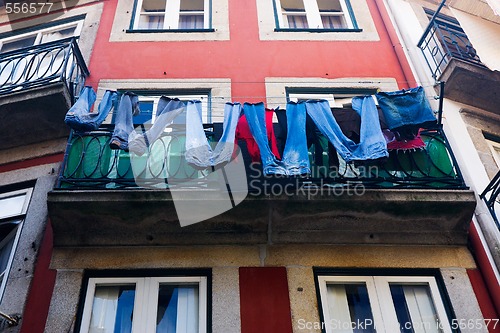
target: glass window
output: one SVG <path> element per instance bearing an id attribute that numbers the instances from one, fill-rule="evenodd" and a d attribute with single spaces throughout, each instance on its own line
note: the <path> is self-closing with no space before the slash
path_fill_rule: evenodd
<path id="1" fill-rule="evenodd" d="M 278 28 L 293 29 L 326 29 L 330 30 L 341 29 L 353 29 L 357 28 L 351 13 L 349 0 L 275 0 L 276 7 L 278 18 Z"/>
<path id="2" fill-rule="evenodd" d="M 334 332 L 350 333 L 363 332 L 392 333 L 396 332 L 407 333 L 421 332 L 436 333 L 452 332 L 440 294 L 434 277 L 350 276 L 320 276 L 318 278 L 323 316 L 327 333 Z"/>
<path id="3" fill-rule="evenodd" d="M 158 92 L 158 95 L 154 94 L 142 95 L 138 92 L 139 98 L 139 107 L 141 111 L 139 114 L 133 117 L 134 124 L 154 123 L 156 119 L 157 107 L 161 96 L 166 96 L 172 98 L 177 98 L 182 101 L 197 100 L 201 100 L 202 114 L 202 119 L 203 123 L 211 123 L 212 121 L 210 106 L 210 93 L 185 93 L 185 94 L 177 92 L 172 93 L 164 92 Z M 186 113 L 182 113 L 174 119 L 173 124 L 186 124 Z M 114 123 L 115 115 L 114 113 L 112 122 Z"/>
<path id="4" fill-rule="evenodd" d="M 7 52 L 23 48 L 41 44 L 53 41 L 67 38 L 75 36 L 79 36 L 84 21 L 78 21 L 33 31 L 17 35 L 11 37 L 0 39 L 0 52 Z"/>
<path id="5" fill-rule="evenodd" d="M 11 264 L 13 260 L 15 251 L 20 234 L 21 228 L 27 209 L 31 195 L 33 189 L 25 189 L 23 190 L 4 193 L 0 193 L 0 300 L 2 298 Z"/>
<path id="6" fill-rule="evenodd" d="M 201 276 L 199 277 L 154 277 L 132 278 L 90 278 L 85 301 L 81 327 L 81 332 L 120 333 L 158 332 L 187 333 L 206 332 L 207 305 L 207 277 Z"/>
<path id="7" fill-rule="evenodd" d="M 133 29 L 150 30 L 164 30 L 187 29 L 197 30 L 210 28 L 210 15 L 209 11 L 210 5 L 210 0 L 137 0 L 136 7 L 136 11 L 133 25 Z"/>

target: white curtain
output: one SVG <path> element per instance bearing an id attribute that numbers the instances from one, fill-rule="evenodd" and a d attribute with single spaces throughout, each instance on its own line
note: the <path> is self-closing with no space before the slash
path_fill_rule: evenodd
<path id="1" fill-rule="evenodd" d="M 430 293 L 429 287 L 426 285 L 417 285 L 411 286 L 403 286 L 403 290 L 410 315 L 413 329 L 415 333 L 437 333 L 442 332 L 438 325 L 438 318 Z"/>
<path id="2" fill-rule="evenodd" d="M 89 331 L 89 333 L 114 333 L 116 315 L 118 304 L 119 287 L 96 287 L 92 310 L 91 321 Z"/>
<path id="3" fill-rule="evenodd" d="M 328 303 L 330 318 L 331 320 L 335 320 L 336 325 L 331 327 L 336 327 L 336 329 L 332 329 L 333 332 L 344 333 L 353 333 L 352 329 L 348 323 L 351 323 L 351 319 L 345 286 L 346 285 L 340 284 L 328 284 L 327 287 Z M 344 328 L 343 324 L 346 325 Z"/>

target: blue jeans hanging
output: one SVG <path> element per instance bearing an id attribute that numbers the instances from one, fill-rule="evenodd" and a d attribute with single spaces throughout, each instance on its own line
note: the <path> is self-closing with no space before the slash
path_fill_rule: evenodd
<path id="1" fill-rule="evenodd" d="M 348 163 L 355 160 L 360 161 L 376 159 L 388 156 L 385 140 L 381 130 L 376 106 L 371 96 L 355 97 L 352 100 L 352 107 L 361 116 L 360 140 L 359 144 L 346 137 L 332 114 L 328 101 L 324 100 L 312 100 L 306 102 L 306 108 L 307 112 L 323 135 L 327 137 L 342 158 Z"/>
<path id="2" fill-rule="evenodd" d="M 158 103 L 155 121 L 151 128 L 143 133 L 139 130 L 143 128 L 140 127 L 130 133 L 128 141 L 129 150 L 141 157 L 162 134 L 167 126 L 171 124 L 177 116 L 181 114 L 186 108 L 186 104 L 178 99 L 177 98 L 173 99 L 165 96 L 161 96 Z"/>
<path id="3" fill-rule="evenodd" d="M 125 92 L 122 96 L 116 113 L 115 122 L 115 126 L 114 131 L 111 138 L 110 147 L 113 149 L 122 149 L 128 151 L 128 142 L 129 136 L 134 130 L 132 117 L 139 112 L 139 103 L 138 96 L 131 92 Z"/>
<path id="4" fill-rule="evenodd" d="M 310 168 L 307 149 L 307 145 L 305 129 L 306 115 L 306 110 L 303 102 L 299 103 L 288 102 L 286 111 L 287 117 L 287 137 L 283 154 L 283 161 L 278 160 L 269 147 L 266 128 L 264 104 L 262 102 L 256 104 L 244 103 L 244 110 L 250 130 L 259 148 L 262 162 L 264 175 L 269 175 L 273 174 L 280 175 L 297 175 L 310 173 Z"/>
<path id="5" fill-rule="evenodd" d="M 117 93 L 114 91 L 106 90 L 106 91 L 98 107 L 98 112 L 89 112 L 96 99 L 96 95 L 92 87 L 86 85 L 81 91 L 78 99 L 65 116 L 65 123 L 67 124 L 76 131 L 83 132 L 97 130 L 102 123 L 106 118 L 110 111 L 113 107 L 117 97 Z"/>
<path id="6" fill-rule="evenodd" d="M 186 120 L 186 152 L 185 156 L 187 162 L 199 168 L 206 168 L 219 165 L 230 161 L 234 150 L 235 134 L 238 120 L 241 110 L 241 103 L 226 103 L 224 111 L 223 133 L 219 141 L 213 151 L 209 144 L 205 135 L 202 122 L 201 101 L 188 101 Z"/>
<path id="7" fill-rule="evenodd" d="M 406 125 L 421 125 L 427 122 L 437 122 L 426 96 L 423 87 L 419 86 L 419 87 L 391 92 L 380 92 L 376 94 L 377 99 L 380 107 L 381 108 L 388 126 L 390 130 Z"/>

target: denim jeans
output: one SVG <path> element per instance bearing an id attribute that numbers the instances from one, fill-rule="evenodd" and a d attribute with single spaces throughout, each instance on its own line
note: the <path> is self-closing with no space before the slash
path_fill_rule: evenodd
<path id="1" fill-rule="evenodd" d="M 186 104 L 178 99 L 177 98 L 173 99 L 165 96 L 161 96 L 158 103 L 155 122 L 148 131 L 141 133 L 137 129 L 130 133 L 128 141 L 129 150 L 137 155 L 142 156 L 161 135 L 164 131 L 166 127 L 170 125 L 176 117 L 186 109 Z"/>
<path id="2" fill-rule="evenodd" d="M 391 92 L 380 92 L 376 94 L 377 99 L 380 107 L 381 108 L 388 126 L 391 130 L 406 125 L 418 125 L 427 122 L 435 122 L 436 119 L 428 101 L 426 98 L 424 89 L 421 86 L 407 90 L 402 90 Z"/>
<path id="3" fill-rule="evenodd" d="M 305 102 L 293 103 L 295 102 L 288 102 L 286 107 L 287 125 L 287 136 L 283 156 L 283 163 L 287 171 L 287 175 L 298 175 L 311 173 L 308 154 L 306 130 L 306 109 Z"/>
<path id="4" fill-rule="evenodd" d="M 207 140 L 203 127 L 202 120 L 201 101 L 188 101 L 186 120 L 186 151 L 185 155 L 186 161 L 194 166 L 201 168 L 205 168 L 218 165 L 229 162 L 233 154 L 234 149 L 235 135 L 239 115 L 241 111 L 241 103 L 226 103 L 224 113 L 223 133 L 219 141 L 213 151 Z"/>
<path id="5" fill-rule="evenodd" d="M 264 104 L 261 102 L 256 104 L 248 103 L 244 103 L 243 109 L 251 132 L 259 148 L 262 162 L 263 171 L 264 175 L 276 174 L 283 175 L 287 175 L 287 171 L 283 163 L 279 160 L 276 157 L 271 151 L 267 137 L 265 113 L 265 109 Z"/>
<path id="6" fill-rule="evenodd" d="M 358 160 L 367 160 L 380 158 L 388 156 L 386 145 L 380 126 L 377 109 L 373 99 L 369 96 L 363 97 L 354 97 L 352 101 L 353 108 L 361 117 L 360 140 L 359 144 L 346 137 L 332 114 L 328 101 L 324 100 L 312 100 L 306 102 L 306 111 L 313 120 L 318 128 L 329 140 L 343 159 L 347 162 Z"/>
<path id="7" fill-rule="evenodd" d="M 82 90 L 77 101 L 75 103 L 66 114 L 65 119 L 65 123 L 69 125 L 74 130 L 82 132 L 97 130 L 107 116 L 114 105 L 117 95 L 115 91 L 106 90 L 106 91 L 98 107 L 98 112 L 90 112 L 91 107 L 94 103 L 96 99 L 96 95 L 92 87 L 85 86 Z"/>
<path id="8" fill-rule="evenodd" d="M 132 117 L 139 109 L 139 103 L 138 96 L 131 92 L 125 92 L 122 96 L 116 113 L 115 122 L 115 128 L 112 136 L 110 145 L 112 149 L 119 149 L 128 150 L 128 142 L 129 136 L 134 130 Z"/>

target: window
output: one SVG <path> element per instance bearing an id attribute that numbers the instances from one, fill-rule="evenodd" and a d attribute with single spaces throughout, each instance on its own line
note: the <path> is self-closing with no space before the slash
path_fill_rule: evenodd
<path id="1" fill-rule="evenodd" d="M 440 293 L 434 277 L 427 276 L 341 276 L 317 275 L 323 319 L 326 333 L 337 332 L 362 332 L 393 333 L 428 332 L 445 333 L 452 332 Z"/>
<path id="2" fill-rule="evenodd" d="M 357 96 L 366 95 L 370 95 L 375 94 L 375 90 L 358 90 L 351 92 L 345 92 L 343 91 L 335 92 L 331 90 L 319 90 L 316 92 L 309 92 L 306 90 L 301 91 L 301 90 L 294 89 L 292 90 L 287 90 L 288 100 L 296 102 L 300 101 L 313 100 L 323 99 L 328 101 L 331 108 L 340 108 L 348 106 L 352 103 L 352 98 Z"/>
<path id="3" fill-rule="evenodd" d="M 83 21 L 76 22 L 73 22 L 50 27 L 38 30 L 20 34 L 13 36 L 0 39 L 0 52 L 3 53 L 23 48 L 59 40 L 79 35 L 82 29 Z"/>
<path id="4" fill-rule="evenodd" d="M 17 191 L 5 193 L 0 193 L 0 300 L 3 295 L 5 287 L 19 237 L 23 220 L 26 213 L 32 190 L 31 188 Z"/>
<path id="5" fill-rule="evenodd" d="M 159 100 L 161 96 L 166 96 L 172 98 L 178 98 L 183 101 L 196 100 L 200 100 L 202 108 L 202 119 L 204 123 L 211 123 L 212 121 L 210 106 L 210 92 L 188 92 L 184 93 L 174 92 L 136 92 L 139 97 L 139 105 L 141 113 L 133 118 L 134 124 L 142 124 L 148 122 L 154 123 L 156 117 L 156 113 Z M 186 114 L 182 113 L 174 119 L 174 124 L 186 124 Z M 114 116 L 113 121 L 114 123 Z"/>
<path id="6" fill-rule="evenodd" d="M 210 0 L 137 0 L 135 10 L 135 15 L 133 19 L 132 29 L 137 30 L 202 30 L 211 28 L 210 17 Z"/>
<path id="7" fill-rule="evenodd" d="M 500 142 L 495 141 L 491 140 L 487 140 L 487 142 L 489 146 L 492 153 L 492 155 L 498 167 L 500 168 Z"/>
<path id="8" fill-rule="evenodd" d="M 0 64 L 0 86 L 12 84 L 20 84 L 26 81 L 35 81 L 41 78 L 47 78 L 51 76 L 59 76 L 65 59 L 65 54 L 59 47 L 51 50 L 42 51 L 38 54 L 28 51 L 23 54 L 22 58 L 18 57 Z M 77 21 L 63 24 L 25 33 L 18 34 L 0 39 L 0 53 L 4 53 L 68 38 L 78 36 L 82 30 L 83 21 Z M 67 66 L 69 72 L 73 66 Z"/>
<path id="9" fill-rule="evenodd" d="M 337 30 L 358 29 L 350 6 L 349 0 L 275 0 L 275 6 L 277 17 L 277 29 L 314 29 Z"/>
<path id="10" fill-rule="evenodd" d="M 207 331 L 207 276 L 181 276 L 175 277 L 109 278 L 89 278 L 85 300 L 80 332 L 85 333 L 100 332 L 98 333 L 128 332 L 133 333 L 150 332 L 203 333 Z"/>

